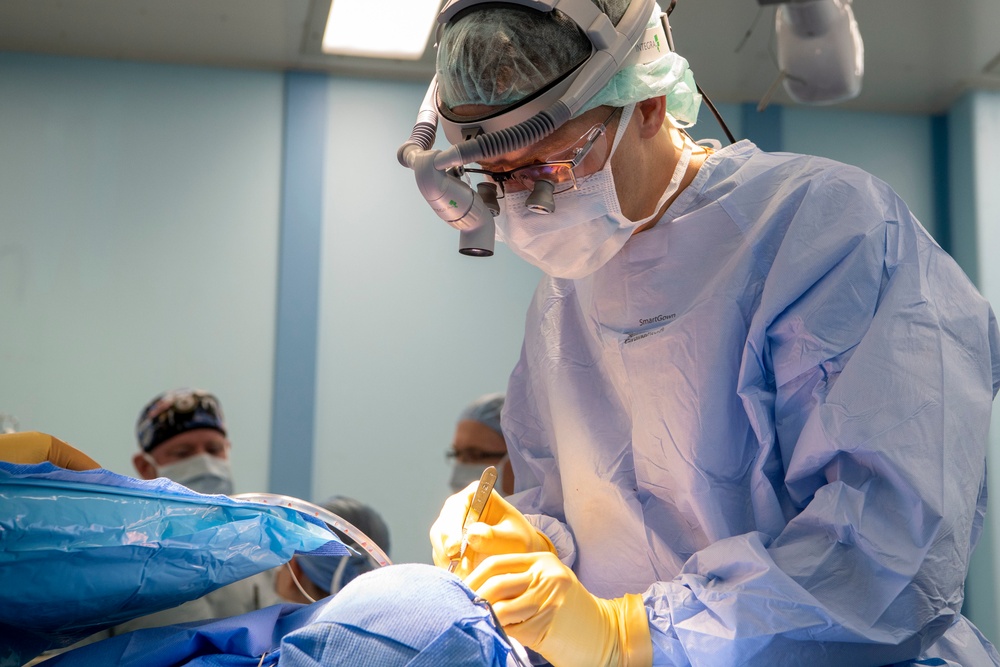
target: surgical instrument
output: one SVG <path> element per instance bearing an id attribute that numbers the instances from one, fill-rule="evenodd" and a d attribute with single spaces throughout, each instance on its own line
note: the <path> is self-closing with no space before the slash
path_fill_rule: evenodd
<path id="1" fill-rule="evenodd" d="M 479 484 L 464 518 L 462 526 L 462 539 L 458 558 L 450 560 L 448 572 L 454 572 L 465 553 L 468 545 L 467 536 L 467 530 L 469 526 L 479 520 L 492 492 L 498 476 L 496 466 L 488 466 L 484 471 L 480 479 Z"/>

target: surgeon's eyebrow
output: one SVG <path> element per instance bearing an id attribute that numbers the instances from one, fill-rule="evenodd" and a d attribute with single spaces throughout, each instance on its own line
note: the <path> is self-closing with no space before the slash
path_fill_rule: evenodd
<path id="1" fill-rule="evenodd" d="M 536 144 L 520 150 L 529 150 L 531 151 L 514 160 L 506 159 L 506 155 L 492 160 L 478 163 L 484 168 L 493 171 L 508 171 L 514 168 L 543 162 L 545 157 L 551 154 L 553 147 L 566 140 L 558 137 L 553 133 Z"/>

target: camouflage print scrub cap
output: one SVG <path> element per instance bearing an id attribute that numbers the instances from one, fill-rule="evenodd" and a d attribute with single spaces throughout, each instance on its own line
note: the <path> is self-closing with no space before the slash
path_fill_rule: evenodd
<path id="1" fill-rule="evenodd" d="M 588 38 L 560 11 L 545 13 L 519 6 L 504 7 L 488 6 L 461 14 L 445 27 L 438 49 L 437 60 L 439 95 L 442 102 L 449 109 L 468 104 L 500 107 L 513 105 L 548 85 L 580 64 L 590 55 L 591 47 Z M 686 126 L 696 122 L 701 99 L 687 61 L 678 54 L 667 51 L 664 56 L 646 64 L 633 64 L 622 69 L 576 115 L 601 105 L 623 106 L 661 95 L 667 96 L 667 113 Z M 629 0 L 593 0 L 617 24 L 627 9 Z M 655 3 L 647 27 L 654 27 L 662 11 Z"/>

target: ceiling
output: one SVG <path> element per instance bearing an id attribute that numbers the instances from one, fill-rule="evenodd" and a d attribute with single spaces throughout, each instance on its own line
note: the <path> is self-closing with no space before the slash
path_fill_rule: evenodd
<path id="1" fill-rule="evenodd" d="M 1 0 L 0 5 L 0 51 L 273 70 L 306 69 L 347 75 L 428 81 L 433 73 L 432 48 L 418 62 L 323 55 L 319 48 L 330 0 Z M 854 10 L 865 45 L 865 77 L 860 97 L 841 104 L 843 108 L 922 114 L 943 112 L 962 93 L 971 89 L 1000 90 L 1000 14 L 1000 2 L 992 0 L 854 0 Z M 760 8 L 755 0 L 679 0 L 671 18 L 676 47 L 689 61 L 699 83 L 715 102 L 756 102 L 763 98 L 777 75 L 773 54 L 774 5 Z M 793 103 L 779 88 L 771 103 Z"/>

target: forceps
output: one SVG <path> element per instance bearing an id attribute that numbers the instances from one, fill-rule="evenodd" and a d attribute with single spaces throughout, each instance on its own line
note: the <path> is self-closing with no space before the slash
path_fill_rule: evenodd
<path id="1" fill-rule="evenodd" d="M 480 479 L 478 487 L 464 518 L 462 526 L 462 540 L 458 558 L 451 560 L 448 569 L 449 573 L 454 571 L 465 554 L 468 545 L 467 538 L 467 530 L 468 526 L 479 520 L 496 482 L 498 476 L 497 469 L 493 466 L 488 466 L 484 471 Z"/>

